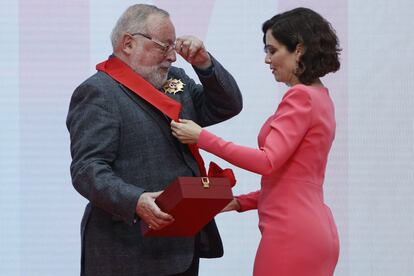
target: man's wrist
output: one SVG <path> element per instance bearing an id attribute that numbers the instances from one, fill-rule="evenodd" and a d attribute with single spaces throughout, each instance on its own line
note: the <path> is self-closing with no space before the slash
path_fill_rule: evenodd
<path id="1" fill-rule="evenodd" d="M 205 77 L 211 76 L 213 74 L 214 70 L 213 64 L 212 63 L 209 67 L 202 69 L 203 68 L 194 67 L 195 70 L 198 75 Z"/>

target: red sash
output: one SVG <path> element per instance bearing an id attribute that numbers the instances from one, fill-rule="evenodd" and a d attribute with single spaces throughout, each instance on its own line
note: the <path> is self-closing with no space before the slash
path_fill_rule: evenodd
<path id="1" fill-rule="evenodd" d="M 115 80 L 128 88 L 140 97 L 162 112 L 171 119 L 175 121 L 178 121 L 182 106 L 181 103 L 177 102 L 166 95 L 162 93 L 135 72 L 126 64 L 116 57 L 112 57 L 107 60 L 96 65 L 96 70 L 105 72 Z M 197 163 L 202 176 L 207 176 L 204 162 L 199 152 L 197 145 L 193 144 L 189 144 L 188 146 Z M 214 170 L 210 165 L 209 176 L 221 176 L 231 178 L 230 181 L 234 186 L 235 182 L 233 173 L 228 171 L 230 169 L 220 170 L 222 169 L 215 164 L 213 164 Z"/>

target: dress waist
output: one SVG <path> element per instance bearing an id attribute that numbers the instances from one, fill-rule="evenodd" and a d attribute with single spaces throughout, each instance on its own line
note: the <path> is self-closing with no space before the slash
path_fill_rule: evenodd
<path id="1" fill-rule="evenodd" d="M 291 188 L 293 189 L 301 187 L 305 189 L 311 189 L 316 190 L 322 192 L 323 190 L 323 180 L 322 180 L 318 182 L 312 181 L 307 180 L 309 179 L 305 179 L 290 177 L 281 177 L 279 178 L 262 176 L 261 183 L 262 190 L 265 189 L 273 189 L 278 186 L 281 188 Z"/>
<path id="2" fill-rule="evenodd" d="M 267 213 L 267 210 L 283 210 L 283 212 L 295 212 L 292 210 L 287 210 L 294 208 L 315 209 L 325 208 L 322 184 L 316 183 L 301 179 L 287 178 L 262 178 L 260 196 L 258 200 L 258 205 L 259 213 Z"/>

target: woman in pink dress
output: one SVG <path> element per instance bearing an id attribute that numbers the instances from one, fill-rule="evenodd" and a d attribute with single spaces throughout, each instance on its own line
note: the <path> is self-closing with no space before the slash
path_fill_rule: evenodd
<path id="1" fill-rule="evenodd" d="M 245 147 L 226 141 L 188 120 L 171 123 L 173 135 L 183 143 L 197 143 L 200 148 L 218 156 L 239 167 L 262 175 L 260 190 L 244 195 L 237 196 L 223 211 L 236 210 L 240 212 L 258 208 L 259 226 L 262 236 L 256 255 L 253 275 L 258 276 L 324 276 L 333 275 L 339 254 L 338 235 L 333 217 L 323 198 L 323 185 L 328 155 L 335 135 L 335 125 L 334 106 L 327 89 L 319 79 L 328 73 L 337 71 L 340 66 L 338 57 L 340 51 L 337 36 L 329 23 L 314 11 L 304 8 L 298 8 L 277 15 L 263 23 L 265 63 L 270 65 L 270 69 L 277 82 L 283 82 L 289 86 L 275 113 L 269 117 L 262 127 L 258 137 L 258 148 Z"/>

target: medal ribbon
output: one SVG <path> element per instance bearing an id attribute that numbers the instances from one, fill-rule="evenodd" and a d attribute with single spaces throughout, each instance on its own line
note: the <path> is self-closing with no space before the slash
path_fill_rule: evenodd
<path id="1" fill-rule="evenodd" d="M 96 65 L 96 70 L 104 72 L 113 78 L 113 79 L 122 84 L 153 106 L 159 110 L 171 119 L 177 122 L 182 108 L 181 103 L 180 103 L 163 94 L 152 85 L 135 72 L 126 64 L 116 57 L 112 56 L 107 60 Z M 198 165 L 202 177 L 203 176 L 207 176 L 203 159 L 196 144 L 189 144 L 188 146 Z"/>

